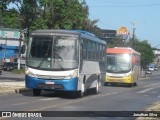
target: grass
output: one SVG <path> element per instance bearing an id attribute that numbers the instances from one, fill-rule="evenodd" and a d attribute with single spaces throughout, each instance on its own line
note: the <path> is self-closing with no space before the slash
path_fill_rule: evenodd
<path id="1" fill-rule="evenodd" d="M 25 73 L 25 69 L 23 69 L 21 68 L 20 70 L 16 69 L 12 70 L 13 73 L 18 74 L 24 74 Z"/>

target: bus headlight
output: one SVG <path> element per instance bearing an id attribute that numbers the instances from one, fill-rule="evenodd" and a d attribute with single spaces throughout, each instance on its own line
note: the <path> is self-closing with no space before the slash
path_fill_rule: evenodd
<path id="1" fill-rule="evenodd" d="M 25 70 L 25 74 L 32 77 L 36 77 L 26 66 Z"/>
<path id="2" fill-rule="evenodd" d="M 75 70 L 72 72 L 73 73 L 65 77 L 65 79 L 69 79 L 78 77 L 78 70 Z"/>

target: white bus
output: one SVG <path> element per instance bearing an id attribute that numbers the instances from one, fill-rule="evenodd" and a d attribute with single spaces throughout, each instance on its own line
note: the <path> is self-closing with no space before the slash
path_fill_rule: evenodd
<path id="1" fill-rule="evenodd" d="M 105 78 L 105 54 L 106 42 L 98 38 L 94 35 L 85 31 L 75 30 L 37 30 L 32 32 L 27 49 L 26 61 L 25 82 L 27 88 L 32 88 L 34 96 L 39 96 L 42 90 L 57 91 L 69 91 L 78 97 L 83 97 L 85 90 L 92 88 L 94 93 L 97 94 L 101 82 L 104 82 Z"/>

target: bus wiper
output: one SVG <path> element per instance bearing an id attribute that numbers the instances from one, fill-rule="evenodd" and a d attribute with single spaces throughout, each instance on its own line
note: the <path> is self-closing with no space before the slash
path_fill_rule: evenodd
<path id="1" fill-rule="evenodd" d="M 61 65 L 63 64 L 61 64 L 57 61 L 54 60 L 54 64 L 57 64 L 62 71 L 64 70 L 63 66 Z"/>
<path id="2" fill-rule="evenodd" d="M 62 65 L 57 61 L 56 62 L 56 57 L 58 60 L 58 58 L 62 60 L 61 56 L 58 54 L 57 54 L 54 52 L 53 56 L 54 60 L 54 64 L 55 64 L 59 65 L 61 70 L 63 71 L 64 69 Z"/>
<path id="3" fill-rule="evenodd" d="M 62 60 L 61 56 L 58 54 L 53 54 L 54 60 L 56 59 L 54 58 L 61 59 Z"/>
<path id="4" fill-rule="evenodd" d="M 40 64 L 36 67 L 39 68 L 40 68 L 45 60 L 47 58 L 43 58 L 40 62 Z"/>

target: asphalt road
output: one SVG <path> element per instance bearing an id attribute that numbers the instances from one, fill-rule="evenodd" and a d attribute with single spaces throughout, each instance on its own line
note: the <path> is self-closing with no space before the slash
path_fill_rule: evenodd
<path id="1" fill-rule="evenodd" d="M 155 71 L 152 75 L 147 75 L 147 79 L 141 80 L 138 86 L 136 87 L 114 86 L 102 86 L 98 95 L 93 95 L 88 92 L 84 98 L 80 98 L 74 99 L 68 96 L 70 95 L 65 93 L 61 94 L 56 94 L 52 92 L 43 92 L 43 94 L 42 95 L 38 97 L 34 97 L 31 93 L 15 94 L 5 95 L 0 96 L 0 111 L 107 111 L 105 112 L 114 111 L 143 111 L 154 103 L 160 101 L 160 73 L 159 71 Z M 61 117 L 61 115 L 58 117 L 54 117 L 54 120 L 56 119 L 59 120 L 65 119 L 70 120 L 79 120 L 83 119 L 90 120 L 94 119 L 103 120 L 133 120 L 137 118 L 133 117 L 128 118 L 120 117 L 114 117 L 110 118 L 102 117 L 94 117 L 93 118 L 94 114 L 93 112 L 93 116 L 87 117 Z M 46 118 L 52 120 L 53 118 Z M 18 118 L 13 118 L 16 119 Z"/>

